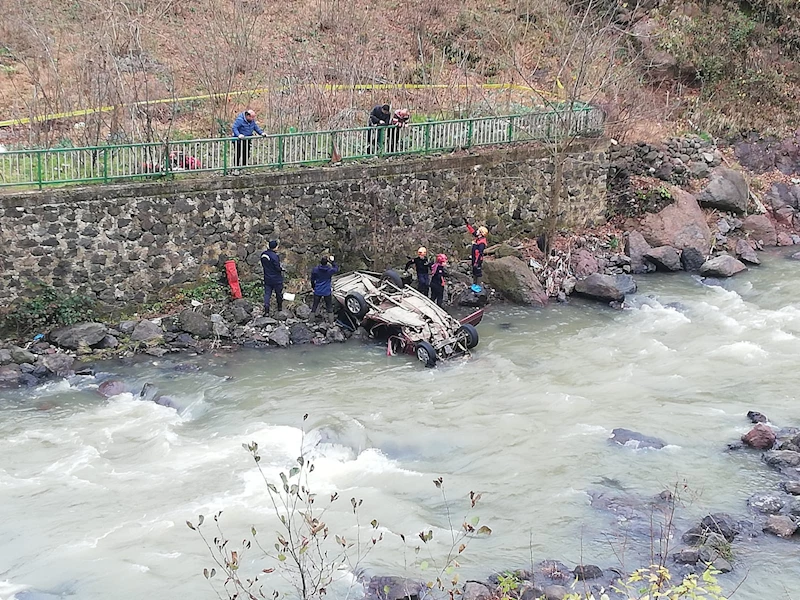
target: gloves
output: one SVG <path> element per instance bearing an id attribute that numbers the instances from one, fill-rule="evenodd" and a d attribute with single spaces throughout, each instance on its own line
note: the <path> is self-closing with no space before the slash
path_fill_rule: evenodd
<path id="1" fill-rule="evenodd" d="M 239 134 L 238 137 L 239 139 L 243 139 L 246 137 L 242 134 Z"/>
<path id="2" fill-rule="evenodd" d="M 266 138 L 269 135 L 266 132 L 264 133 L 262 133 L 261 136 Z"/>
<path id="3" fill-rule="evenodd" d="M 335 259 L 333 255 L 332 255 L 328 257 L 330 258 L 329 259 L 331 263 L 335 262 Z"/>

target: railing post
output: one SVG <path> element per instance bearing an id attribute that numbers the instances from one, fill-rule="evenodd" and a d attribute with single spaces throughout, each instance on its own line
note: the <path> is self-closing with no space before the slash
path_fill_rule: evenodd
<path id="1" fill-rule="evenodd" d="M 42 179 L 43 172 L 42 159 L 42 150 L 37 150 L 37 175 L 38 187 L 41 191 L 43 186 Z"/>
<path id="2" fill-rule="evenodd" d="M 427 155 L 430 151 L 430 145 L 431 139 L 430 130 L 431 126 L 430 122 L 426 122 L 424 132 L 424 151 Z"/>
<path id="3" fill-rule="evenodd" d="M 330 151 L 330 162 L 333 162 L 336 154 L 336 149 L 337 131 L 333 130 L 331 133 L 330 140 L 331 138 Z"/>
<path id="4" fill-rule="evenodd" d="M 228 175 L 228 149 L 232 142 L 225 138 L 223 138 L 222 159 L 222 171 L 223 175 Z"/>
<path id="5" fill-rule="evenodd" d="M 277 164 L 279 169 L 282 169 L 284 164 L 284 135 L 279 133 L 278 142 L 278 162 Z"/>
<path id="6" fill-rule="evenodd" d="M 514 116 L 510 116 L 508 121 L 507 134 L 507 142 L 510 143 L 513 141 L 514 125 Z"/>
<path id="7" fill-rule="evenodd" d="M 474 119 L 470 118 L 467 124 L 467 137 L 466 148 L 470 148 L 472 146 L 473 130 L 473 123 Z"/>
<path id="8" fill-rule="evenodd" d="M 107 146 L 103 148 L 103 179 L 104 183 L 108 183 L 108 148 Z"/>
<path id="9" fill-rule="evenodd" d="M 163 164 L 162 169 L 164 176 L 168 176 L 170 173 L 170 142 L 166 140 L 164 147 L 164 151 Z"/>
<path id="10" fill-rule="evenodd" d="M 384 143 L 386 138 L 385 133 L 385 127 L 378 127 L 378 141 L 377 154 L 379 157 L 384 155 Z"/>

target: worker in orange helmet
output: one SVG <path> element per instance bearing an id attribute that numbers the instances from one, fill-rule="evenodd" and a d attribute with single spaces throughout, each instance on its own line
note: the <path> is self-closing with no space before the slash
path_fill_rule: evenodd
<path id="1" fill-rule="evenodd" d="M 431 263 L 427 255 L 427 248 L 420 246 L 417 251 L 417 255 L 414 259 L 409 259 L 405 266 L 405 270 L 409 270 L 412 265 L 414 265 L 417 277 L 418 287 L 419 292 L 428 297 L 430 288 L 430 273 Z"/>
<path id="2" fill-rule="evenodd" d="M 480 282 L 482 275 L 482 266 L 484 258 L 484 253 L 487 246 L 487 241 L 488 229 L 484 226 L 474 228 L 465 216 L 463 219 L 470 234 L 472 234 L 474 239 L 471 249 L 471 264 L 472 268 L 473 284 L 480 286 Z"/>

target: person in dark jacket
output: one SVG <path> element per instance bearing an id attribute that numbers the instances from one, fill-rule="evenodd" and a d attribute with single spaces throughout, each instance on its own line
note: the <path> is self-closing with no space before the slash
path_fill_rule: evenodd
<path id="1" fill-rule="evenodd" d="M 390 128 L 386 131 L 387 145 L 387 153 L 394 153 L 400 151 L 399 143 L 401 130 L 409 126 L 411 115 L 409 109 L 397 109 L 394 113 L 390 122 Z"/>
<path id="2" fill-rule="evenodd" d="M 312 307 L 312 313 L 316 314 L 321 300 L 324 299 L 327 313 L 330 315 L 333 311 L 332 306 L 332 285 L 331 280 L 334 275 L 340 270 L 333 256 L 329 256 L 320 258 L 320 263 L 312 269 L 310 278 L 314 296 Z"/>
<path id="3" fill-rule="evenodd" d="M 379 141 L 379 127 L 385 127 L 389 125 L 391 119 L 390 106 L 388 103 L 380 106 L 375 106 L 370 113 L 368 123 L 369 130 L 368 135 L 367 154 L 373 154 L 377 152 Z"/>
<path id="4" fill-rule="evenodd" d="M 269 312 L 271 296 L 274 290 L 276 298 L 276 303 L 278 312 L 282 311 L 284 278 L 283 271 L 279 256 L 275 251 L 278 246 L 278 240 L 273 240 L 269 242 L 268 249 L 263 251 L 261 255 L 261 263 L 264 275 L 264 315 L 268 316 Z"/>
<path id="5" fill-rule="evenodd" d="M 248 109 L 238 115 L 235 120 L 232 126 L 232 132 L 234 139 L 234 163 L 237 167 L 246 166 L 248 162 L 252 141 L 252 135 L 257 134 L 265 137 L 267 134 L 263 132 L 256 122 L 255 117 L 255 111 Z"/>
<path id="6" fill-rule="evenodd" d="M 431 278 L 430 282 L 431 298 L 439 307 L 443 306 L 445 286 L 445 277 L 448 275 L 446 271 L 447 261 L 447 256 L 444 254 L 438 254 L 431 268 Z"/>
<path id="7" fill-rule="evenodd" d="M 427 249 L 424 247 L 420 247 L 417 252 L 417 257 L 409 260 L 404 267 L 407 271 L 413 264 L 417 275 L 418 287 L 418 291 L 427 297 L 429 295 L 430 283 L 431 263 L 427 256 Z"/>
<path id="8" fill-rule="evenodd" d="M 483 226 L 476 229 L 470 225 L 469 221 L 464 217 L 464 221 L 469 232 L 474 238 L 471 250 L 471 259 L 473 282 L 476 285 L 480 285 L 482 274 L 482 266 L 484 258 L 484 253 L 487 246 L 487 241 L 488 229 Z"/>

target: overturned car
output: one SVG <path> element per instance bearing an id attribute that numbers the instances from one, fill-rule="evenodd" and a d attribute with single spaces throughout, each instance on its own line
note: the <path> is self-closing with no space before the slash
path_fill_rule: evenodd
<path id="1" fill-rule="evenodd" d="M 387 354 L 404 353 L 414 355 L 427 367 L 434 367 L 438 361 L 465 355 L 478 344 L 479 338 L 476 326 L 483 318 L 483 308 L 460 320 L 453 317 L 427 297 L 406 285 L 396 271 L 388 271 L 382 275 L 363 271 L 357 271 L 334 278 L 331 293 L 341 306 L 339 320 L 354 329 L 361 326 L 374 338 L 387 341 Z"/>

